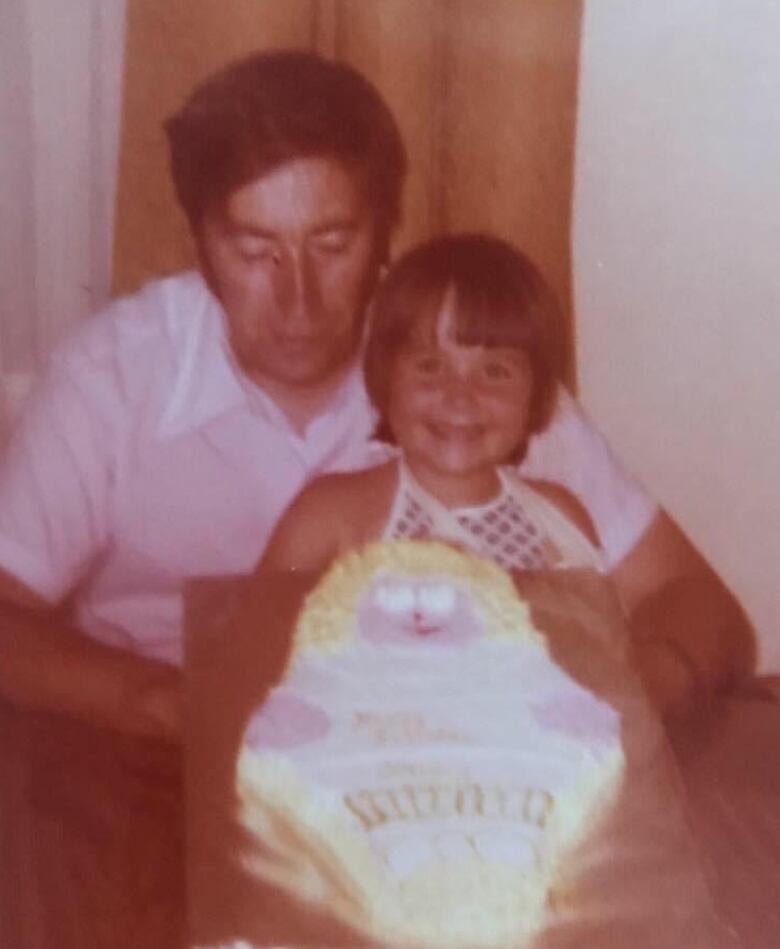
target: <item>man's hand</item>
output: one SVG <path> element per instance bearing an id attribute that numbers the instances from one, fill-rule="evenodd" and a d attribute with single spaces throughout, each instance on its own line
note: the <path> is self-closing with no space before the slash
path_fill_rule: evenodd
<path id="1" fill-rule="evenodd" d="M 659 710 L 669 719 L 687 717 L 694 713 L 705 712 L 718 696 L 752 676 L 755 662 L 755 639 L 744 613 L 735 598 L 669 517 L 661 512 L 637 546 L 613 572 L 612 577 L 627 614 L 634 639 L 634 649 L 638 669 Z"/>
<path id="2" fill-rule="evenodd" d="M 635 664 L 652 703 L 664 719 L 670 722 L 686 720 L 701 711 L 704 697 L 700 690 L 698 677 L 693 673 L 690 661 L 684 659 L 678 650 L 670 645 L 670 641 L 659 637 L 650 637 L 635 644 L 633 653 Z"/>
<path id="3" fill-rule="evenodd" d="M 105 645 L 89 638 L 65 622 L 61 611 L 47 604 L 11 576 L 0 571 L 0 696 L 22 708 L 72 715 L 97 726 L 143 737 L 180 740 L 182 731 L 182 701 L 181 672 L 174 667 Z"/>
<path id="4" fill-rule="evenodd" d="M 128 696 L 122 730 L 143 736 L 179 742 L 183 736 L 183 689 L 181 672 L 176 668 L 160 664 L 160 669 L 151 669 L 148 682 L 141 685 L 140 691 L 134 692 Z"/>

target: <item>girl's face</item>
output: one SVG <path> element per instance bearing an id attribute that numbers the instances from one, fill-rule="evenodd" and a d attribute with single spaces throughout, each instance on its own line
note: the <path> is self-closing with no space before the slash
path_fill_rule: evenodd
<path id="1" fill-rule="evenodd" d="M 490 499 L 498 488 L 495 466 L 508 461 L 526 437 L 533 378 L 528 357 L 522 349 L 460 345 L 452 340 L 456 302 L 452 290 L 446 292 L 432 332 L 423 326 L 397 358 L 391 377 L 388 421 L 412 471 L 422 485 L 446 505 L 453 507 L 480 503 Z"/>

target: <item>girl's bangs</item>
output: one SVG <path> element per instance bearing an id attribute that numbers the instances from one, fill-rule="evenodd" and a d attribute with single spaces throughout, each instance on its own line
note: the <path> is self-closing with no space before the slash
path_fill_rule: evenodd
<path id="1" fill-rule="evenodd" d="M 494 292 L 474 292 L 471 287 L 464 288 L 456 287 L 452 313 L 449 317 L 448 335 L 457 345 L 495 348 L 526 349 L 534 331 L 527 319 L 523 318 L 517 301 L 509 300 Z M 439 312 L 429 317 L 431 341 L 435 343 L 439 336 L 439 317 L 442 311 L 439 306 Z"/>

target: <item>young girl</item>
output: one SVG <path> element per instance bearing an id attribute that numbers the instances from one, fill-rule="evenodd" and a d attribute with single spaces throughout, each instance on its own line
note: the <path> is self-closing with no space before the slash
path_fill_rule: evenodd
<path id="1" fill-rule="evenodd" d="M 549 419 L 559 380 L 560 362 L 559 314 L 553 294 L 528 258 L 502 240 L 477 234 L 441 237 L 413 249 L 392 268 L 375 299 L 365 357 L 367 391 L 379 415 L 377 438 L 397 444 L 398 456 L 374 468 L 356 473 L 327 475 L 312 482 L 288 509 L 272 537 L 260 569 L 320 571 L 342 552 L 378 539 L 446 539 L 491 559 L 509 571 L 572 566 L 602 568 L 597 539 L 587 514 L 575 499 L 559 486 L 525 481 L 515 472 L 531 435 L 543 428 Z"/>

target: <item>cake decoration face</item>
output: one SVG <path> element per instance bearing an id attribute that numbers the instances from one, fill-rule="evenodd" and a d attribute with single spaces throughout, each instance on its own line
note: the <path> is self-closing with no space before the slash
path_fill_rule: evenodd
<path id="1" fill-rule="evenodd" d="M 371 545 L 343 556 L 333 565 L 307 599 L 294 633 L 294 651 L 313 649 L 334 654 L 360 639 L 371 642 L 435 641 L 445 644 L 465 643 L 483 636 L 499 640 L 532 642 L 544 650 L 544 640 L 534 628 L 527 605 L 519 599 L 510 576 L 497 565 L 445 543 L 402 540 Z"/>
<path id="2" fill-rule="evenodd" d="M 358 609 L 358 632 L 361 639 L 374 643 L 399 644 L 423 641 L 432 645 L 461 645 L 479 638 L 482 634 L 484 625 L 467 589 L 435 575 L 415 577 L 389 574 L 377 577 L 361 599 Z"/>

